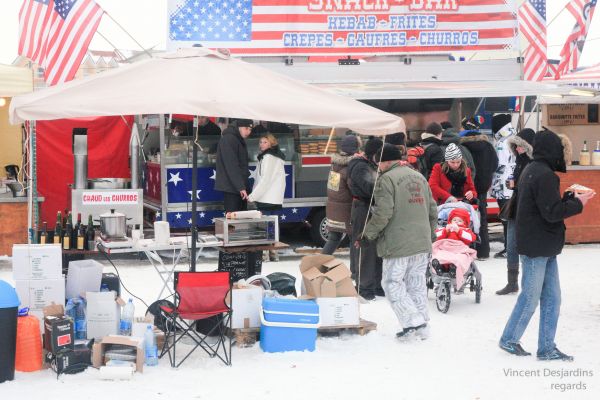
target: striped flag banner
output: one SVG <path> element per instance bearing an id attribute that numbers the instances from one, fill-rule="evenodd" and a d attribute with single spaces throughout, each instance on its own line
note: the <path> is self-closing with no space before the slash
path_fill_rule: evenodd
<path id="1" fill-rule="evenodd" d="M 168 0 L 168 26 L 167 49 L 172 50 L 197 44 L 213 48 L 220 47 L 229 48 L 233 54 L 250 55 L 350 55 L 425 53 L 445 51 L 480 51 L 516 48 L 518 26 L 514 0 Z"/>
<path id="2" fill-rule="evenodd" d="M 25 56 L 35 62 L 41 64 L 44 45 L 44 35 L 47 31 L 53 10 L 53 4 L 49 4 L 52 0 L 25 0 L 23 3 L 19 13 L 19 35 L 18 54 Z"/>
<path id="3" fill-rule="evenodd" d="M 528 44 L 523 54 L 525 59 L 524 66 L 524 76 L 525 80 L 534 81 L 541 81 L 546 75 L 548 70 L 547 63 L 546 15 L 546 0 L 526 0 L 519 9 L 518 14 L 520 31 L 526 40 Z"/>
<path id="4" fill-rule="evenodd" d="M 25 0 L 20 13 L 20 29 L 19 54 L 28 57 L 43 67 L 45 71 L 45 80 L 49 86 L 68 81 L 73 79 L 87 51 L 91 40 L 97 29 L 104 11 L 92 0 Z"/>
<path id="5" fill-rule="evenodd" d="M 585 43 L 588 31 L 594 14 L 595 8 L 597 4 L 597 0 L 571 0 L 566 8 L 576 20 L 575 24 L 572 31 L 567 38 L 565 43 L 560 53 L 561 59 L 558 69 L 557 78 L 573 70 L 577 69 L 579 62 Z"/>

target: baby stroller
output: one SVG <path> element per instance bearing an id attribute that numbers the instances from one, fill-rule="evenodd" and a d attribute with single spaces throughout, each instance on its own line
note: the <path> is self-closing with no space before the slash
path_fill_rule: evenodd
<path id="1" fill-rule="evenodd" d="M 475 263 L 471 262 L 469 267 L 463 276 L 464 280 L 458 288 L 456 276 L 457 268 L 454 264 L 443 264 L 433 257 L 426 271 L 426 280 L 428 289 L 433 289 L 435 295 L 437 308 L 440 312 L 445 313 L 449 310 L 452 293 L 462 294 L 467 286 L 470 292 L 475 292 L 475 303 L 481 303 L 482 281 L 482 276 Z M 464 202 L 453 202 L 438 206 L 438 227 L 445 227 L 448 222 L 448 217 L 451 211 L 456 208 L 461 208 L 466 209 L 471 217 L 470 227 L 479 240 L 479 231 L 480 225 L 479 214 L 475 206 Z"/>

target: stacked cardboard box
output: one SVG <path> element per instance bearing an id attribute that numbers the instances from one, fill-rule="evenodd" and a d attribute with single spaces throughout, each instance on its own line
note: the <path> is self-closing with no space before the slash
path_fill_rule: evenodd
<path id="1" fill-rule="evenodd" d="M 52 304 L 64 305 L 65 299 L 65 279 L 62 273 L 62 254 L 60 245 L 56 244 L 39 245 L 15 244 L 13 248 L 13 275 L 18 296 L 21 302 L 20 307 L 30 307 L 30 313 L 41 320 L 41 330 L 43 330 L 43 308 Z"/>
<path id="2" fill-rule="evenodd" d="M 319 254 L 304 257 L 301 262 L 300 269 L 303 278 L 302 293 L 305 298 L 315 298 L 319 305 L 320 321 L 320 326 L 357 326 L 360 321 L 358 296 L 352 281 L 350 269 L 341 261 L 332 256 Z"/>

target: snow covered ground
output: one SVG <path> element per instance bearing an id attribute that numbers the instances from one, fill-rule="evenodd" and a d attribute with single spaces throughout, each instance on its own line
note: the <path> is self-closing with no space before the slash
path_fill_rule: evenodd
<path id="1" fill-rule="evenodd" d="M 563 300 L 556 342 L 560 349 L 575 356 L 575 363 L 539 362 L 533 357 L 517 358 L 501 351 L 496 344 L 517 296 L 495 296 L 494 291 L 504 286 L 506 277 L 505 260 L 492 259 L 477 263 L 483 275 L 484 290 L 481 304 L 475 304 L 473 293 L 453 297 L 449 312 L 443 315 L 436 310 L 433 297 L 430 292 L 431 338 L 423 342 L 401 343 L 394 338 L 399 325 L 384 297 L 360 306 L 362 318 L 377 322 L 378 330 L 365 336 L 346 335 L 341 337 L 318 338 L 316 352 L 263 353 L 258 346 L 233 350 L 233 366 L 228 367 L 197 352 L 178 369 L 172 369 L 165 358 L 157 367 L 146 367 L 143 374 L 136 373 L 131 381 L 100 381 L 99 372 L 91 368 L 80 374 L 57 377 L 49 370 L 32 373 L 17 373 L 14 381 L 0 384 L 0 399 L 64 398 L 105 400 L 130 398 L 139 399 L 308 399 L 435 399 L 600 399 L 600 269 L 600 246 L 596 245 L 568 246 L 559 260 Z M 147 302 L 153 301 L 159 290 L 161 282 L 152 267 L 138 261 L 119 260 L 116 264 L 127 287 Z M 286 257 L 280 263 L 264 263 L 263 273 L 282 271 L 298 276 L 299 258 Z M 524 348 L 536 354 L 538 317 L 536 313 L 522 341 Z M 4 260 L 0 265 L 0 278 L 12 282 L 11 265 Z M 206 270 L 216 269 L 216 260 L 210 260 L 199 267 Z M 135 314 L 141 316 L 146 310 L 138 301 Z"/>

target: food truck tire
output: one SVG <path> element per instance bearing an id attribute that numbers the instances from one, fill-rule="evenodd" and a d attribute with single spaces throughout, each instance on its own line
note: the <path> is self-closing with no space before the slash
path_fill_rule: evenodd
<path id="1" fill-rule="evenodd" d="M 315 246 L 319 247 L 323 247 L 327 239 L 326 222 L 326 213 L 324 208 L 321 208 L 312 213 L 309 219 L 310 225 L 310 236 Z M 345 234 L 339 247 L 347 247 L 349 244 L 349 239 Z"/>

